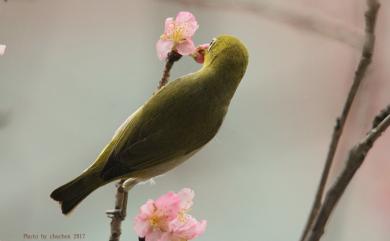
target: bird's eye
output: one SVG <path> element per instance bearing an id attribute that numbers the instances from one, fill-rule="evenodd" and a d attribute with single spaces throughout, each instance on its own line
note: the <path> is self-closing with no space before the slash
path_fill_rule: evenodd
<path id="1" fill-rule="evenodd" d="M 215 43 L 216 42 L 216 38 L 213 38 L 209 45 L 208 50 L 209 52 L 210 50 Z"/>

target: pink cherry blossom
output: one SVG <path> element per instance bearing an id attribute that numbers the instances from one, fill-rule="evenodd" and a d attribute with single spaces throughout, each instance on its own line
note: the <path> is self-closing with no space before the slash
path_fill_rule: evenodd
<path id="1" fill-rule="evenodd" d="M 155 201 L 149 199 L 140 209 L 140 213 L 135 217 L 134 224 L 134 228 L 136 232 L 139 237 L 145 237 L 146 241 L 157 241 L 161 237 L 163 233 L 169 231 L 169 223 L 177 217 L 180 210 L 180 199 L 178 195 L 172 192 L 168 192 L 168 193 L 162 196 Z"/>
<path id="2" fill-rule="evenodd" d="M 6 47 L 6 45 L 4 45 L 0 44 L 0 56 L 4 55 Z"/>
<path id="3" fill-rule="evenodd" d="M 134 218 L 134 229 L 139 237 L 144 237 L 146 241 L 187 241 L 195 238 L 204 233 L 207 223 L 205 220 L 199 222 L 197 220 L 187 213 L 193 204 L 193 199 L 195 195 L 194 191 L 188 188 L 185 188 L 177 193 L 169 192 L 158 198 L 156 201 L 152 200 L 148 200 L 140 209 L 140 213 Z"/>
<path id="4" fill-rule="evenodd" d="M 189 12 L 179 12 L 174 21 L 172 17 L 165 19 L 165 27 L 164 32 L 156 44 L 156 48 L 158 56 L 161 60 L 165 60 L 167 57 L 169 52 L 173 50 L 177 51 L 180 55 L 189 55 L 193 53 L 196 49 L 193 40 L 192 42 L 192 37 L 198 28 L 199 26 L 193 14 Z"/>

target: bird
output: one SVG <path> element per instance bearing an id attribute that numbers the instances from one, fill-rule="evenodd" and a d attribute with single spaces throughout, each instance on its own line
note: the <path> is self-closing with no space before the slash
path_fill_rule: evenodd
<path id="1" fill-rule="evenodd" d="M 248 63 L 248 51 L 244 44 L 236 37 L 229 35 L 222 35 L 213 39 L 209 46 L 204 52 L 204 62 L 201 68 L 196 72 L 182 76 L 170 82 L 156 92 L 140 107 L 131 115 L 125 121 L 117 130 L 110 141 L 103 149 L 93 163 L 81 173 L 78 177 L 54 190 L 49 197 L 60 203 L 63 214 L 67 215 L 83 200 L 91 193 L 98 188 L 113 181 L 125 178 L 129 180 L 129 189 L 138 183 L 145 181 L 162 174 L 174 168 L 188 159 L 208 143 L 217 133 L 220 128 L 228 109 L 230 103 L 246 71 Z"/>

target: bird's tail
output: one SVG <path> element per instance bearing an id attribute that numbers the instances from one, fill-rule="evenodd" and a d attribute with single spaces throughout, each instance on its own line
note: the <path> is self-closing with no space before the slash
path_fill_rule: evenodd
<path id="1" fill-rule="evenodd" d="M 58 188 L 51 193 L 50 197 L 56 201 L 60 202 L 62 213 L 66 215 L 71 211 L 86 197 L 92 192 L 99 187 L 105 183 L 97 174 L 93 173 L 92 174 L 88 173 L 84 173 L 84 174 L 80 176 L 66 184 Z"/>

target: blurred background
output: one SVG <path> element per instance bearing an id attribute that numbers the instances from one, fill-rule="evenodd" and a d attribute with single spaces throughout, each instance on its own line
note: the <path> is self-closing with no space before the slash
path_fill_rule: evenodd
<path id="1" fill-rule="evenodd" d="M 119 0 L 106 1 L 96 0 L 9 0 L 0 2 L 0 44 L 7 44 L 6 54 L 0 57 L 0 178 L 2 185 L 0 193 L 0 241 L 24 240 L 23 234 L 85 234 L 85 240 L 108 240 L 110 221 L 103 212 L 114 207 L 114 183 L 100 188 L 83 201 L 69 217 L 62 216 L 58 205 L 48 197 L 51 191 L 78 175 L 93 161 L 121 123 L 153 93 L 161 76 L 164 63 L 158 60 L 154 45 L 163 31 L 164 19 L 184 9 L 196 15 L 200 27 L 193 40 L 198 44 L 206 43 L 219 34 L 235 34 L 247 45 L 250 55 L 248 70 L 236 94 L 224 123 L 216 138 L 190 160 L 162 177 L 156 178 L 156 184 L 137 185 L 129 194 L 128 216 L 122 226 L 122 240 L 137 240 L 131 221 L 147 198 L 155 198 L 168 191 L 178 191 L 184 187 L 191 187 L 196 193 L 192 214 L 199 219 L 208 219 L 208 228 L 199 241 L 249 241 L 270 240 L 275 241 L 298 240 L 313 200 L 335 121 L 341 110 L 359 58 L 363 35 L 365 0 L 315 0 L 255 1 L 147 0 L 141 1 Z M 390 143 L 390 131 L 386 132 L 371 151 L 332 216 L 323 240 L 390 241 L 390 162 L 387 149 Z M 377 112 L 389 103 L 390 52 L 387 45 L 390 40 L 390 1 L 382 0 L 377 29 L 377 45 L 373 63 L 359 93 L 348 122 L 332 174 L 334 178 L 343 166 L 349 148 L 365 134 Z M 172 79 L 201 68 L 191 59 L 186 57 L 173 66 Z"/>

